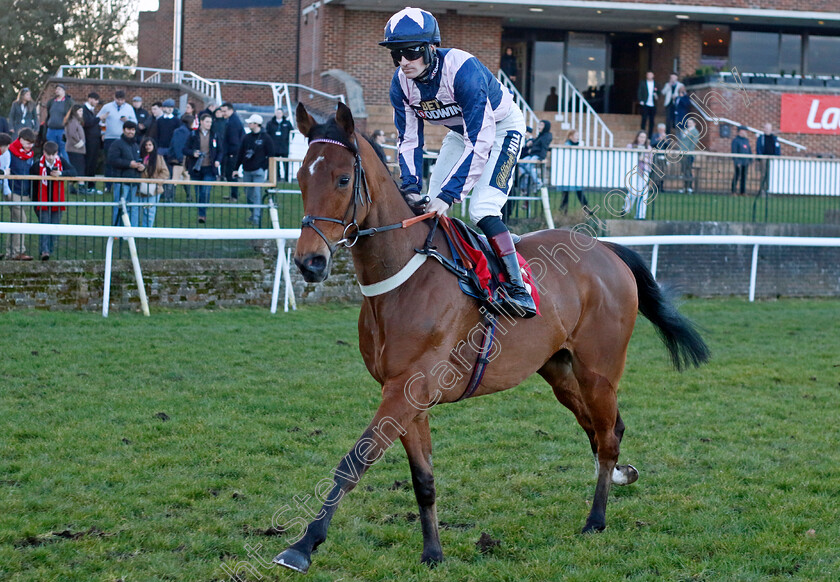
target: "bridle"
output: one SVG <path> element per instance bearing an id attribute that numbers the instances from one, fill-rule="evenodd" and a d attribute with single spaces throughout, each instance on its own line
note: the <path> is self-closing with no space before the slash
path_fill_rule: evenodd
<path id="1" fill-rule="evenodd" d="M 312 228 L 315 232 L 325 243 L 329 249 L 331 258 L 339 245 L 349 248 L 353 247 L 359 238 L 399 228 L 405 228 L 432 216 L 431 212 L 411 219 L 407 219 L 395 224 L 360 230 L 356 219 L 358 205 L 366 206 L 372 202 L 366 178 L 358 148 L 358 142 L 354 135 L 354 144 L 352 145 L 336 140 L 325 138 L 314 139 L 309 142 L 310 146 L 315 143 L 324 143 L 341 146 L 351 152 L 354 156 L 354 179 L 352 205 L 352 217 L 349 223 L 344 220 L 328 217 L 305 215 L 302 220 L 301 228 Z M 342 238 L 334 244 L 331 244 L 325 235 L 316 225 L 315 221 L 324 221 L 339 224 L 344 227 Z M 350 206 L 343 215 L 347 216 L 350 212 Z"/>
<path id="2" fill-rule="evenodd" d="M 322 239 L 329 248 L 331 257 L 338 246 L 342 244 L 347 248 L 354 246 L 359 237 L 374 233 L 360 230 L 356 220 L 358 204 L 365 205 L 372 202 L 365 174 L 358 149 L 358 142 L 354 142 L 354 147 L 340 141 L 326 138 L 319 138 L 310 141 L 309 145 L 316 143 L 326 143 L 341 146 L 354 154 L 354 179 L 352 205 L 352 217 L 349 223 L 336 218 L 306 215 L 302 219 L 301 228 L 312 228 Z M 334 244 L 331 244 L 321 230 L 316 226 L 315 221 L 325 221 L 339 224 L 344 227 L 342 238 Z M 350 210 L 349 206 L 343 216 L 347 216 Z M 364 196 L 361 189 L 364 188 Z"/>

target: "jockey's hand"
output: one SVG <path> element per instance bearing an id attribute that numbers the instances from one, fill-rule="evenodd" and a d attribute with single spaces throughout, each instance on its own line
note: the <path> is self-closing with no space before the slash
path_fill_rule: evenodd
<path id="1" fill-rule="evenodd" d="M 401 190 L 402 195 L 413 211 L 417 214 L 422 214 L 425 206 L 429 201 L 429 197 L 416 191 L 408 190 Z"/>
<path id="2" fill-rule="evenodd" d="M 425 212 L 435 212 L 439 216 L 444 216 L 451 206 L 441 198 L 437 197 L 430 202 L 426 205 Z"/>

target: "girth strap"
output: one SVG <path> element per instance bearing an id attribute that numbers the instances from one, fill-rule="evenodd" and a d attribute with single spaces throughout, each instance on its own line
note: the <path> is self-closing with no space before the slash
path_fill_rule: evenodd
<path id="1" fill-rule="evenodd" d="M 497 321 L 495 316 L 488 312 L 484 314 L 484 334 L 481 348 L 477 356 L 475 365 L 472 372 L 467 388 L 455 402 L 457 402 L 472 396 L 481 382 L 487 367 L 490 362 L 488 358 L 493 342 Z"/>

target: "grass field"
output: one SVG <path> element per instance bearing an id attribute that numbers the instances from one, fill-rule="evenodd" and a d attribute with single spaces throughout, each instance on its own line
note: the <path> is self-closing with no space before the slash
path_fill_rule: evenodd
<path id="1" fill-rule="evenodd" d="M 366 476 L 341 507 L 306 579 L 316 581 L 605 581 L 610 580 L 763 581 L 840 579 L 840 457 L 837 415 L 840 390 L 840 340 L 836 327 L 839 302 L 786 300 L 751 304 L 736 299 L 688 301 L 682 309 L 703 326 L 714 357 L 708 366 L 679 375 L 670 370 L 665 352 L 647 321 L 637 325 L 618 402 L 627 427 L 621 458 L 641 470 L 639 483 L 612 491 L 604 534 L 580 536 L 594 488 L 593 465 L 586 437 L 538 376 L 512 391 L 431 411 L 439 512 L 446 563 L 431 571 L 419 565 L 421 537 L 405 454 L 398 444 Z M 0 579 L 15 581 L 200 581 L 229 579 L 221 567 L 248 560 L 263 580 L 295 579 L 300 574 L 260 567 L 243 546 L 247 544 L 268 561 L 287 544 L 270 530 L 273 512 L 311 493 L 358 437 L 378 403 L 378 387 L 366 372 L 357 349 L 356 307 L 310 308 L 273 318 L 266 310 L 157 312 L 150 318 L 118 313 L 105 320 L 93 314 L 22 312 L 0 314 Z M 500 542 L 477 547 L 483 533 Z"/>

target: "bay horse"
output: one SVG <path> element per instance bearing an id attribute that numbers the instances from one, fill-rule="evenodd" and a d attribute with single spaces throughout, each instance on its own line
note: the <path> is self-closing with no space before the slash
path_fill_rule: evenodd
<path id="1" fill-rule="evenodd" d="M 436 511 L 428 407 L 457 401 L 466 390 L 471 366 L 482 346 L 475 339 L 484 322 L 476 302 L 461 291 L 454 277 L 435 261 L 417 261 L 416 249 L 422 248 L 431 229 L 420 225 L 402 229 L 414 216 L 385 165 L 356 128 L 350 109 L 340 103 L 333 118 L 319 125 L 300 103 L 296 111 L 298 128 L 310 141 L 298 175 L 305 213 L 294 259 L 306 282 L 322 282 L 329 276 L 333 253 L 340 244 L 349 245 L 358 282 L 369 289 L 386 285 L 363 299 L 358 326 L 360 350 L 368 371 L 381 385 L 381 404 L 352 450 L 344 456 L 316 497 L 324 504 L 301 538 L 275 557 L 274 562 L 303 573 L 309 569 L 312 553 L 326 538 L 328 526 L 340 501 L 398 437 L 408 457 L 423 535 L 421 562 L 432 565 L 443 560 Z M 617 408 L 616 390 L 624 368 L 628 345 L 638 310 L 656 326 L 678 371 L 689 364 L 698 366 L 709 358 L 709 350 L 692 323 L 679 313 L 662 291 L 638 254 L 622 246 L 604 243 L 572 230 L 545 230 L 524 235 L 516 248 L 529 261 L 541 296 L 540 315 L 528 320 L 499 317 L 499 327 L 487 370 L 472 396 L 484 396 L 516 386 L 536 371 L 550 384 L 558 401 L 571 410 L 588 437 L 598 467 L 594 499 L 582 532 L 603 531 L 610 484 L 629 484 L 639 477 L 632 465 L 616 465 L 625 427 Z M 445 255 L 447 246 L 438 229 L 432 242 Z"/>

